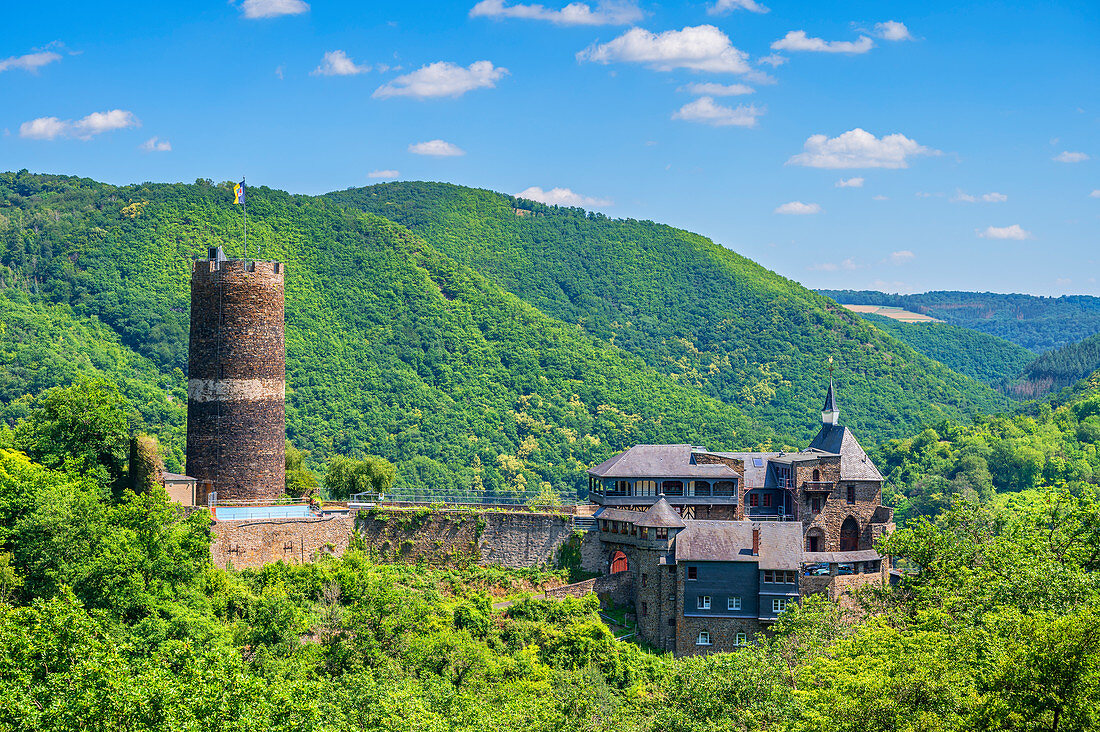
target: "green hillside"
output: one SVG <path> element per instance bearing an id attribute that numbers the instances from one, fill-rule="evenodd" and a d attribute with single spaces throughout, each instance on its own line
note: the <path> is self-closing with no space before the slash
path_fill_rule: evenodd
<path id="1" fill-rule="evenodd" d="M 1100 333 L 1076 343 L 1072 343 L 1041 355 L 1029 363 L 1015 382 L 1010 385 L 1011 391 L 1021 397 L 1032 398 L 1073 385 L 1080 380 L 1087 377 L 1100 367 Z"/>
<path id="2" fill-rule="evenodd" d="M 972 329 L 941 323 L 907 323 L 883 316 L 863 313 L 863 318 L 918 351 L 958 372 L 997 388 L 1018 376 L 1028 364 L 1034 360 L 1034 353 L 1019 345 Z"/>
<path id="3" fill-rule="evenodd" d="M 373 215 L 339 209 L 326 200 L 256 188 L 249 201 L 249 236 L 269 255 L 287 262 L 288 434 L 319 461 L 334 453 L 369 452 L 387 457 L 432 488 L 480 486 L 490 490 L 538 489 L 542 482 L 569 494 L 586 484 L 584 468 L 635 442 L 689 441 L 695 444 L 752 446 L 770 438 L 772 430 L 753 423 L 734 407 L 662 376 L 637 357 L 549 317 L 438 252 L 403 227 Z M 187 337 L 190 259 L 219 243 L 240 254 L 241 212 L 225 189 L 200 180 L 196 184 L 111 186 L 80 178 L 20 174 L 0 174 L 0 280 L 37 303 L 64 304 L 88 330 L 87 340 L 121 344 L 141 354 L 160 371 L 144 380 L 182 389 Z M 67 321 L 27 334 L 30 342 L 52 349 Z M 47 385 L 26 380 L 4 394 L 6 402 Z M 95 337 L 97 319 L 118 334 Z M 112 369 L 89 355 L 90 367 L 112 375 Z M 143 358 L 117 372 L 145 369 Z M 813 410 L 797 417 L 812 423 Z"/>
<path id="4" fill-rule="evenodd" d="M 992 390 L 921 355 L 824 298 L 696 234 L 647 221 L 619 220 L 577 209 L 552 207 L 487 191 L 445 184 L 412 182 L 385 184 L 327 194 L 328 200 L 380 214 L 411 228 L 443 253 L 474 269 L 548 314 L 631 351 L 677 381 L 735 406 L 780 432 L 808 440 L 817 422 L 806 417 L 820 409 L 828 356 L 835 358 L 845 420 L 870 442 L 896 436 L 940 418 L 1001 408 L 1005 401 Z"/>
<path id="5" fill-rule="evenodd" d="M 1007 340 L 1039 353 L 1077 342 L 1100 332 L 1100 297 L 1077 295 L 1057 297 L 1043 297 L 1030 295 L 947 291 L 937 291 L 908 295 L 891 294 L 875 291 L 819 290 L 819 293 L 845 304 L 883 305 L 901 308 L 928 315 L 954 325 L 970 328 Z"/>

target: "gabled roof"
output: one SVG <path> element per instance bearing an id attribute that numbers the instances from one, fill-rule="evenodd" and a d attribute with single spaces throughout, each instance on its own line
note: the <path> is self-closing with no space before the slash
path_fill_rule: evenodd
<path id="1" fill-rule="evenodd" d="M 640 519 L 634 522 L 637 527 L 675 528 L 682 528 L 686 526 L 685 522 L 663 496 L 645 512 Z"/>
<path id="2" fill-rule="evenodd" d="M 808 450 L 816 450 L 841 455 L 841 480 L 883 480 L 882 475 L 860 445 L 852 432 L 846 427 L 840 425 L 824 424 L 809 446 Z"/>
<path id="3" fill-rule="evenodd" d="M 197 479 L 193 477 L 185 475 L 166 472 L 162 472 L 162 477 L 165 481 L 176 482 L 197 482 Z"/>
<path id="4" fill-rule="evenodd" d="M 803 545 L 802 524 L 798 522 L 773 522 L 693 520 L 686 522 L 686 528 L 676 535 L 674 550 L 678 562 L 687 561 L 758 562 L 761 569 L 784 569 L 797 570 L 803 558 Z M 752 555 L 752 531 L 754 526 L 760 529 L 759 555 Z"/>
<path id="5" fill-rule="evenodd" d="M 625 451 L 618 454 L 589 470 L 589 474 L 601 478 L 623 478 L 627 479 L 646 478 L 696 478 L 714 480 L 731 479 L 740 475 L 736 470 L 725 464 L 695 464 L 692 460 L 692 446 L 685 444 L 676 445 L 636 445 Z"/>

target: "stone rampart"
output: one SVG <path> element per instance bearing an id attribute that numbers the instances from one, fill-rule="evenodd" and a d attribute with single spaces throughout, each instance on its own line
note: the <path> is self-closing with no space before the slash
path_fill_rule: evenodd
<path id="1" fill-rule="evenodd" d="M 347 549 L 354 526 L 354 517 L 349 514 L 306 519 L 274 519 L 251 521 L 216 521 L 213 525 L 214 540 L 211 545 L 212 558 L 216 566 L 239 569 L 260 567 L 265 564 L 281 560 L 290 563 L 302 563 L 312 561 L 321 553 L 340 555 Z"/>
<path id="2" fill-rule="evenodd" d="M 545 591 L 546 597 L 559 599 L 565 597 L 582 597 L 590 593 L 594 593 L 599 597 L 602 604 L 608 607 L 613 606 L 627 606 L 633 609 L 634 603 L 634 589 L 633 574 L 627 570 L 610 575 L 595 578 L 551 589 Z"/>

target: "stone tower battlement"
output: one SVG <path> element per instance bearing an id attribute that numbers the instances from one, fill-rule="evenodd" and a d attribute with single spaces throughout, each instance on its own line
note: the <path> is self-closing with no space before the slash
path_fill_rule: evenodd
<path id="1" fill-rule="evenodd" d="M 285 454 L 285 399 L 284 266 L 280 262 L 227 259 L 220 247 L 211 249 L 208 257 L 192 264 L 188 388 L 187 473 L 200 481 L 211 481 L 220 500 L 275 499 L 284 492 Z"/>

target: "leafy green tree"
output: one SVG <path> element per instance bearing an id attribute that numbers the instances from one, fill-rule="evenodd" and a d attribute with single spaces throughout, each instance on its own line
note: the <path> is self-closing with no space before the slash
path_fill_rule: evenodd
<path id="1" fill-rule="evenodd" d="M 324 478 L 324 486 L 329 499 L 344 500 L 355 494 L 368 492 L 379 493 L 387 492 L 393 484 L 397 469 L 384 458 L 373 456 L 357 459 L 337 455 L 329 461 Z"/>
<path id="2" fill-rule="evenodd" d="M 309 451 L 299 450 L 287 439 L 285 447 L 285 491 L 288 495 L 296 497 L 310 496 L 317 492 L 318 482 L 312 471 L 307 467 L 305 462 L 310 455 Z"/>

